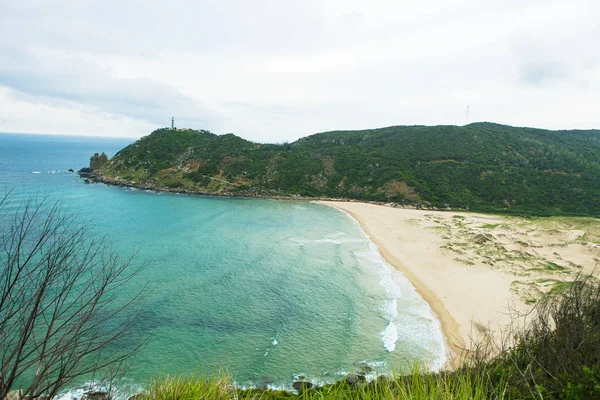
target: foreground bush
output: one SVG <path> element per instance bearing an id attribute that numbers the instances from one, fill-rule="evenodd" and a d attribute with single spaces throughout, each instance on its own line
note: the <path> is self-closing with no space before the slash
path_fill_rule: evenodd
<path id="1" fill-rule="evenodd" d="M 600 284 L 594 277 L 584 277 L 568 285 L 562 293 L 548 295 L 540 301 L 533 311 L 535 315 L 527 326 L 514 333 L 514 346 L 500 353 L 492 362 L 504 374 L 508 374 L 509 378 L 508 393 L 518 397 L 527 395 L 538 398 L 600 399 Z"/>

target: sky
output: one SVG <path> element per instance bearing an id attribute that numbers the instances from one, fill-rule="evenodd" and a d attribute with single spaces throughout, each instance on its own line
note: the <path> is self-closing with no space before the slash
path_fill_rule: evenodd
<path id="1" fill-rule="evenodd" d="M 551 129 L 600 128 L 600 0 L 541 1 L 535 0 L 432 0 L 426 1 L 282 0 L 136 0 L 0 0 L 0 132 L 43 133 L 100 136 L 142 137 L 157 128 L 168 126 L 173 115 L 178 128 L 206 129 L 218 134 L 232 133 L 257 142 L 285 142 L 322 131 L 384 127 L 394 125 L 459 125 L 480 121 Z"/>

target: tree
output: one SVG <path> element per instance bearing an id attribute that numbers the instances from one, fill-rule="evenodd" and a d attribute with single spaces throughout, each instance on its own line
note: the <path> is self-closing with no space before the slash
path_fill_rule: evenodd
<path id="1" fill-rule="evenodd" d="M 9 195 L 5 195 L 0 201 L 0 399 L 4 399 L 9 390 L 22 389 L 24 397 L 35 398 L 43 395 L 53 397 L 78 377 L 111 369 L 131 356 L 144 340 L 137 341 L 138 345 L 124 344 L 139 316 L 138 309 L 142 291 L 125 296 L 125 286 L 139 271 L 141 267 L 134 267 L 131 258 L 123 259 L 107 247 L 104 240 L 91 234 L 88 225 L 81 225 L 75 215 L 62 213 L 60 204 L 47 205 L 47 200 L 30 199 L 10 213 Z"/>

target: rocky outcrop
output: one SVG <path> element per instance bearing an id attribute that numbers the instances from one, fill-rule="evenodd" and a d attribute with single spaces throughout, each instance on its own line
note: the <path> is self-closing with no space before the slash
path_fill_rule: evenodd
<path id="1" fill-rule="evenodd" d="M 347 384 L 348 384 L 352 386 L 357 386 L 365 382 L 366 382 L 366 376 L 363 374 L 359 374 L 354 373 L 347 375 L 345 380 Z"/>
<path id="2" fill-rule="evenodd" d="M 110 396 L 108 392 L 100 391 L 90 391 L 85 393 L 82 397 L 82 400 L 111 400 Z"/>
<path id="3" fill-rule="evenodd" d="M 305 390 L 311 389 L 313 386 L 314 385 L 310 382 L 302 381 L 295 381 L 294 383 L 293 381 L 292 387 L 300 394 Z"/>

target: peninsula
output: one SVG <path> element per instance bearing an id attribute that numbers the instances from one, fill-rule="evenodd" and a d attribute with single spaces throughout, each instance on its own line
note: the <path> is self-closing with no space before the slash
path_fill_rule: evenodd
<path id="1" fill-rule="evenodd" d="M 91 169 L 86 170 L 83 176 L 98 182 L 158 190 L 233 196 L 348 199 L 406 205 L 419 208 L 454 209 L 524 215 L 565 215 L 600 216 L 600 131 L 552 131 L 528 128 L 519 128 L 489 123 L 476 123 L 465 126 L 401 126 L 359 131 L 337 131 L 314 134 L 291 143 L 275 144 L 254 143 L 231 134 L 221 135 L 188 129 L 160 129 L 122 149 L 111 159 L 100 156 L 92 160 Z"/>

